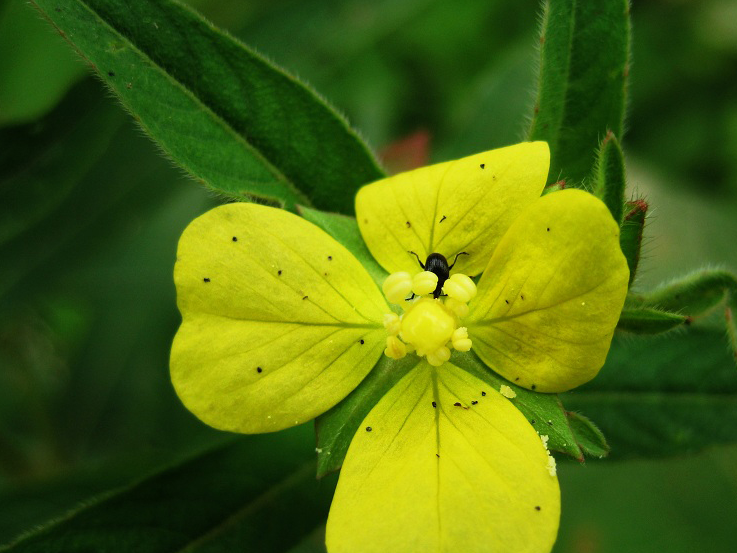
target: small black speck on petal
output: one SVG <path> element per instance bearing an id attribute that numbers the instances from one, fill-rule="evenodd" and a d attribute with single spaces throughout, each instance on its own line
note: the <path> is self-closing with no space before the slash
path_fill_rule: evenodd
<path id="1" fill-rule="evenodd" d="M 208 283 L 210 282 L 210 278 L 205 277 L 204 279 L 203 277 L 203 282 Z"/>
<path id="2" fill-rule="evenodd" d="M 361 339 L 360 342 L 361 346 L 362 345 L 365 343 L 364 339 Z"/>
<path id="3" fill-rule="evenodd" d="M 366 429 L 367 432 L 371 432 L 372 431 L 372 427 L 371 426 L 367 426 Z"/>
<path id="4" fill-rule="evenodd" d="M 548 233 L 550 230 L 550 229 L 548 226 L 546 230 L 547 230 Z"/>
<path id="5" fill-rule="evenodd" d="M 233 242 L 237 242 L 238 240 L 236 236 L 233 236 L 232 239 Z"/>
<path id="6" fill-rule="evenodd" d="M 461 403 L 460 402 L 456 402 L 455 401 L 454 406 L 459 407 L 461 406 Z"/>
<path id="7" fill-rule="evenodd" d="M 332 256 L 328 255 L 330 256 L 327 257 L 328 261 L 332 261 L 333 257 L 332 259 Z"/>
<path id="8" fill-rule="evenodd" d="M 260 367 L 257 367 L 256 369 L 258 373 L 260 373 L 264 370 Z"/>
<path id="9" fill-rule="evenodd" d="M 440 223 L 441 223 L 445 220 L 446 220 L 447 217 L 444 215 L 443 215 L 439 222 Z"/>
<path id="10" fill-rule="evenodd" d="M 524 295 L 520 295 L 521 300 L 524 300 Z"/>
<path id="11" fill-rule="evenodd" d="M 484 391 L 482 391 L 481 394 L 482 396 L 486 396 L 486 392 Z"/>
<path id="12" fill-rule="evenodd" d="M 439 458 L 440 458 L 440 457 L 439 453 L 436 453 L 436 457 Z"/>
<path id="13" fill-rule="evenodd" d="M 411 224 L 410 221 L 406 221 L 406 223 L 405 223 L 407 228 L 411 228 Z"/>
<path id="14" fill-rule="evenodd" d="M 483 162 L 481 165 L 480 163 L 480 168 L 483 169 L 485 168 L 485 164 Z"/>
<path id="15" fill-rule="evenodd" d="M 505 299 L 505 303 L 508 305 L 509 304 L 509 300 Z"/>
<path id="16" fill-rule="evenodd" d="M 308 298 L 308 296 L 306 295 L 302 297 L 302 300 L 307 300 Z"/>
<path id="17" fill-rule="evenodd" d="M 474 405 L 478 404 L 478 401 L 474 400 L 473 402 L 472 400 L 472 405 Z"/>
<path id="18" fill-rule="evenodd" d="M 531 385 L 531 390 L 535 391 L 534 390 L 536 389 L 536 385 L 534 384 Z"/>
<path id="19" fill-rule="evenodd" d="M 432 403 L 432 407 L 435 408 L 437 407 L 437 404 L 434 400 Z"/>
<path id="20" fill-rule="evenodd" d="M 535 506 L 535 510 L 538 511 L 542 510 L 541 509 L 541 507 L 539 506 Z"/>
<path id="21" fill-rule="evenodd" d="M 278 270 L 277 273 L 278 276 L 281 276 L 282 274 L 282 270 Z"/>

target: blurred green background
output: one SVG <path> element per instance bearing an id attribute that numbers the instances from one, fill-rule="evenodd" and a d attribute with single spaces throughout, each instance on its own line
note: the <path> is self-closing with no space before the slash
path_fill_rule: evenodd
<path id="1" fill-rule="evenodd" d="M 217 202 L 162 156 L 51 28 L 21 0 L 0 1 L 0 544 L 93 496 L 223 438 L 181 408 L 168 380 L 168 350 L 178 322 L 172 274 L 177 238 L 188 222 Z M 286 1 L 194 0 L 190 3 L 215 22 L 308 82 L 340 109 L 379 152 L 412 136 L 428 145 L 429 160 L 443 160 L 512 143 L 524 137 L 535 87 L 539 6 L 535 0 L 468 0 Z M 638 286 L 644 289 L 696 268 L 715 265 L 737 271 L 737 6 L 732 0 L 635 1 L 632 11 L 634 33 L 628 132 L 624 140 L 631 193 L 645 196 L 652 206 Z M 556 552 L 734 552 L 733 520 L 737 520 L 737 446 L 710 449 L 678 458 L 559 463 L 564 512 Z M 307 426 L 277 439 L 300 442 L 313 431 Z"/>

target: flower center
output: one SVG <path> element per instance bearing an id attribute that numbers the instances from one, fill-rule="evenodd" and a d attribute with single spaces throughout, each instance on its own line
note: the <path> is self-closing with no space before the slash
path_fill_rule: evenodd
<path id="1" fill-rule="evenodd" d="M 407 272 L 394 273 L 388 276 L 383 285 L 384 294 L 390 302 L 400 305 L 405 312 L 400 316 L 395 313 L 385 314 L 384 325 L 388 332 L 385 354 L 393 359 L 401 359 L 408 353 L 414 352 L 421 357 L 425 357 L 430 364 L 437 366 L 441 365 L 450 358 L 451 348 L 461 351 L 469 351 L 472 344 L 465 327 L 460 326 L 460 321 L 468 312 L 467 302 L 476 295 L 476 286 L 468 276 L 458 273 L 453 275 L 442 283 L 442 298 L 432 298 L 438 283 L 438 276 L 431 272 L 423 271 L 413 277 Z"/>

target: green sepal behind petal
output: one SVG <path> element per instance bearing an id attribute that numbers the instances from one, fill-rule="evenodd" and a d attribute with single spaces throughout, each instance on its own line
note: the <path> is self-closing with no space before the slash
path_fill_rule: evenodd
<path id="1" fill-rule="evenodd" d="M 388 308 L 375 284 L 357 260 L 341 245 L 311 223 L 284 211 L 254 204 L 237 203 L 220 206 L 199 217 L 188 226 L 180 240 L 175 271 L 179 308 L 184 318 L 171 350 L 171 376 L 177 393 L 187 407 L 206 423 L 220 429 L 249 433 L 273 431 L 306 422 L 339 402 L 364 378 L 381 354 L 385 334 L 381 321 Z"/>
<path id="2" fill-rule="evenodd" d="M 478 284 L 478 296 L 471 302 L 467 323 L 474 350 L 485 363 L 510 381 L 539 392 L 561 392 L 575 387 L 593 378 L 604 363 L 626 295 L 629 272 L 619 245 L 619 229 L 605 204 L 587 192 L 572 189 L 556 192 L 542 197 L 516 220 L 502 240 Z"/>
<path id="3" fill-rule="evenodd" d="M 403 173 L 375 182 L 360 189 L 356 198 L 356 211 L 359 228 L 374 258 L 389 272 L 405 271 L 418 272 L 417 259 L 407 251 L 414 251 L 424 261 L 430 253 L 441 253 L 452 262 L 453 257 L 461 251 L 470 254 L 459 257 L 455 270 L 472 276 L 482 271 L 502 236 L 521 211 L 540 196 L 547 177 L 550 154 L 546 142 L 529 142 L 498 149 Z"/>
<path id="4" fill-rule="evenodd" d="M 492 550 L 510 553 L 550 552 L 557 532 L 560 511 L 559 482 L 548 470 L 548 454 L 539 436 L 516 408 L 496 391 L 489 389 L 482 395 L 486 385 L 468 373 L 449 363 L 437 368 L 423 362 L 409 373 L 372 409 L 353 439 L 344 464 L 327 523 L 326 542 L 329 553 L 439 552 L 485 553 Z"/>

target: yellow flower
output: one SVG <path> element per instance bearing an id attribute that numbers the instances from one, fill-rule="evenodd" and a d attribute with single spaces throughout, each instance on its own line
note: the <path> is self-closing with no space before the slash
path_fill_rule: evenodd
<path id="1" fill-rule="evenodd" d="M 372 408 L 348 449 L 328 520 L 326 541 L 330 553 L 457 551 L 547 552 L 555 542 L 560 512 L 558 481 L 544 441 L 512 403 L 513 392 L 502 394 L 453 364 L 452 350 L 472 350 L 491 368 L 516 384 L 542 392 L 565 391 L 594 377 L 604 362 L 627 289 L 628 268 L 618 244 L 618 227 L 601 201 L 580 190 L 564 190 L 540 197 L 548 173 L 549 153 L 545 142 L 520 144 L 405 173 L 365 186 L 355 199 L 359 228 L 372 255 L 391 275 L 383 287 L 389 301 L 402 307 L 392 310 L 367 272 L 345 248 L 311 223 L 284 211 L 252 204 L 231 204 L 215 208 L 192 222 L 180 240 L 175 276 L 183 322 L 174 341 L 171 360 L 172 380 L 182 401 L 198 417 L 215 428 L 248 433 L 268 432 L 303 423 L 326 411 L 353 390 L 384 354 L 393 358 L 414 355 L 418 363 Z M 420 266 L 432 253 L 456 263 L 447 281 L 441 271 L 423 271 Z M 481 274 L 477 284 L 468 278 Z"/>

